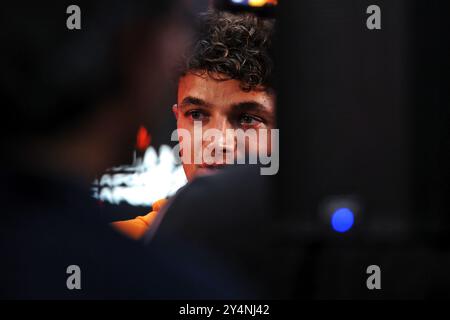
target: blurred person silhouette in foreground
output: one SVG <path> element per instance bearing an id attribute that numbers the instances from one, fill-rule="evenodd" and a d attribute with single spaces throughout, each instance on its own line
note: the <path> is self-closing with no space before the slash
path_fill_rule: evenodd
<path id="1" fill-rule="evenodd" d="M 132 148 L 136 131 L 141 124 L 150 126 L 157 121 L 159 112 L 156 107 L 165 89 L 164 84 L 170 77 L 170 70 L 182 43 L 187 39 L 186 16 L 177 10 L 176 1 L 132 1 L 78 1 L 81 15 L 80 29 L 69 30 L 66 25 L 68 2 L 49 3 L 41 2 L 25 6 L 15 2 L 2 6 L 0 39 L 4 46 L 0 54 L 1 74 L 1 98 L 4 109 L 2 119 L 2 153 L 0 235 L 1 274 L 5 275 L 0 286 L 0 298 L 12 299 L 189 298 L 239 297 L 240 291 L 215 258 L 172 240 L 160 246 L 145 247 L 124 237 L 113 230 L 101 220 L 89 186 L 98 173 L 124 160 Z"/>

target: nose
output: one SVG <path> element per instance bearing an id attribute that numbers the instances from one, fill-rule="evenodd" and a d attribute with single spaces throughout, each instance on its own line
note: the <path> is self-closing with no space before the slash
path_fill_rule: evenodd
<path id="1" fill-rule="evenodd" d="M 227 154 L 233 154 L 236 147 L 234 130 L 230 123 L 225 119 L 224 119 L 217 123 L 216 124 L 216 129 L 220 131 L 221 135 L 216 138 L 215 141 L 214 156 L 222 157 L 226 157 Z M 215 152 L 219 152 L 219 154 L 215 154 Z M 222 159 L 225 161 L 227 159 Z"/>
<path id="2" fill-rule="evenodd" d="M 217 149 L 221 151 L 223 155 L 224 154 L 231 153 L 233 152 L 235 147 L 234 138 L 234 134 L 229 133 L 231 132 L 222 131 L 222 135 L 220 137 L 217 142 Z M 229 135 L 231 136 L 227 136 L 227 134 Z"/>

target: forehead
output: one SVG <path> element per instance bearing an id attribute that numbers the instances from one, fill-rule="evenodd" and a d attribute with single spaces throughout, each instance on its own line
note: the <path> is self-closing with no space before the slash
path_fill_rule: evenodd
<path id="1" fill-rule="evenodd" d="M 178 103 L 181 103 L 183 99 L 189 96 L 200 99 L 216 107 L 226 107 L 237 104 L 242 102 L 255 101 L 271 110 L 274 108 L 274 97 L 265 91 L 261 90 L 254 90 L 247 92 L 243 91 L 240 87 L 240 82 L 236 80 L 230 80 L 220 81 L 212 78 L 206 74 L 195 74 L 189 73 L 179 79 L 178 88 Z"/>

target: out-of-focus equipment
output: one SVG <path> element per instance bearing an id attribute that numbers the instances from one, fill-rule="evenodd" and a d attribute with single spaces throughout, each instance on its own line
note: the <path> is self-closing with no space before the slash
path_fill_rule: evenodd
<path id="1" fill-rule="evenodd" d="M 278 4 L 278 0 L 216 0 L 214 4 L 217 9 L 230 11 L 235 13 L 238 12 L 251 12 L 264 17 L 273 17 L 275 16 Z"/>

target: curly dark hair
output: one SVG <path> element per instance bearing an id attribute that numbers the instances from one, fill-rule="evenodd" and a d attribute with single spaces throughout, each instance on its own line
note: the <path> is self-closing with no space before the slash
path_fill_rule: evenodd
<path id="1" fill-rule="evenodd" d="M 240 81 L 241 88 L 245 91 L 255 90 L 262 87 L 265 91 L 273 88 L 271 81 L 273 69 L 273 61 L 270 54 L 275 22 L 271 19 L 264 19 L 248 13 L 244 14 L 234 14 L 226 12 L 209 11 L 200 17 L 200 29 L 197 38 L 192 45 L 190 52 L 185 58 L 185 66 L 180 74 L 184 75 L 188 73 L 201 74 L 207 73 L 212 78 L 220 81 L 233 79 Z"/>

